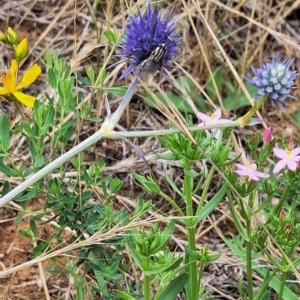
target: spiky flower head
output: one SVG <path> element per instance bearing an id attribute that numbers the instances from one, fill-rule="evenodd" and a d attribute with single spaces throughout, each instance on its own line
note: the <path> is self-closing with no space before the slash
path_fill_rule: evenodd
<path id="1" fill-rule="evenodd" d="M 283 108 L 285 106 L 283 102 L 287 96 L 294 99 L 297 99 L 290 94 L 291 89 L 295 88 L 295 83 L 294 81 L 299 74 L 297 71 L 291 71 L 289 70 L 295 58 L 286 58 L 284 61 L 280 62 L 280 57 L 278 53 L 275 58 L 269 63 L 265 63 L 259 68 L 250 67 L 255 75 L 252 78 L 245 76 L 245 78 L 249 83 L 258 88 L 257 93 L 254 98 L 257 99 L 263 95 L 267 95 L 273 104 L 276 102 Z"/>
<path id="2" fill-rule="evenodd" d="M 121 51 L 120 56 L 130 59 L 130 65 L 123 73 L 120 78 L 121 79 L 125 77 L 136 67 L 143 63 L 163 44 L 164 50 L 163 55 L 159 56 L 162 60 L 158 61 L 159 65 L 157 69 L 161 71 L 165 75 L 164 69 L 170 67 L 178 52 L 181 39 L 179 35 L 175 30 L 175 22 L 170 22 L 170 18 L 173 11 L 174 7 L 163 17 L 162 17 L 157 5 L 153 7 L 148 3 L 146 10 L 143 14 L 139 9 L 136 14 L 128 17 L 127 23 L 124 29 L 124 37 L 123 41 L 120 45 Z"/>

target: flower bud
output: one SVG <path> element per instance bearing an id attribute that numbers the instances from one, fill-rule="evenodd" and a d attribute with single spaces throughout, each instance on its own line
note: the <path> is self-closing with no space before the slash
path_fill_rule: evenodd
<path id="1" fill-rule="evenodd" d="M 16 60 L 19 62 L 25 58 L 27 56 L 28 52 L 28 40 L 29 39 L 25 38 L 15 47 L 15 51 L 14 52 Z"/>
<path id="2" fill-rule="evenodd" d="M 279 218 L 282 220 L 286 219 L 285 218 L 285 211 L 283 207 L 280 212 Z"/>
<path id="3" fill-rule="evenodd" d="M 7 38 L 5 34 L 1 31 L 0 32 L 0 41 L 4 43 L 7 43 Z"/>
<path id="4" fill-rule="evenodd" d="M 13 45 L 17 45 L 19 41 L 19 39 L 15 31 L 10 27 L 8 27 L 7 35 L 7 39 L 10 44 Z"/>
<path id="5" fill-rule="evenodd" d="M 290 150 L 293 150 L 294 148 L 294 142 L 292 137 L 289 138 L 288 146 Z"/>
<path id="6" fill-rule="evenodd" d="M 272 131 L 271 127 L 268 127 L 263 133 L 263 142 L 265 143 L 269 143 L 271 141 L 272 137 Z"/>

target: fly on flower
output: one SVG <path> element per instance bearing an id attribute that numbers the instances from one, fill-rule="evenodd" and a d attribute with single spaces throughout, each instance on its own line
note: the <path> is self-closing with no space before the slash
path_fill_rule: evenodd
<path id="1" fill-rule="evenodd" d="M 144 81 L 145 81 L 152 75 L 161 68 L 162 64 L 167 52 L 166 45 L 162 43 L 157 46 L 152 52 L 149 58 L 144 60 L 141 64 L 141 67 L 138 76 Z"/>
<path id="2" fill-rule="evenodd" d="M 179 50 L 181 39 L 179 35 L 175 30 L 175 22 L 170 22 L 171 15 L 174 9 L 174 5 L 164 18 L 162 17 L 157 5 L 153 7 L 148 3 L 146 10 L 143 14 L 139 9 L 137 13 L 128 17 L 127 23 L 124 29 L 124 38 L 122 42 L 119 46 L 121 49 L 119 56 L 126 58 L 130 61 L 130 65 L 123 73 L 120 78 L 121 79 L 125 77 L 137 67 L 138 67 L 138 76 L 144 80 L 157 71 L 159 71 L 166 77 L 168 76 L 164 70 L 172 66 L 171 63 L 175 58 Z"/>

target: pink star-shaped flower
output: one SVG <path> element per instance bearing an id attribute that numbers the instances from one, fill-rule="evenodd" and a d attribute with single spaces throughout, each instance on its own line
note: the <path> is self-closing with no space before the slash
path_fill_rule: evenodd
<path id="1" fill-rule="evenodd" d="M 274 147 L 273 151 L 276 156 L 280 159 L 275 166 L 273 172 L 274 174 L 280 172 L 284 167 L 285 169 L 286 165 L 289 170 L 294 171 L 297 169 L 298 162 L 300 161 L 300 157 L 299 155 L 300 151 L 300 147 L 298 147 L 292 150 L 285 150 L 278 148 Z"/>
<path id="2" fill-rule="evenodd" d="M 197 126 L 214 125 L 230 123 L 233 121 L 226 119 L 221 119 L 222 113 L 220 108 L 217 108 L 214 113 L 210 114 L 205 114 L 201 112 L 196 112 L 196 115 L 202 122 L 199 124 Z M 220 134 L 220 129 L 215 129 L 211 131 L 213 132 L 212 133 L 217 140 Z"/>
<path id="3" fill-rule="evenodd" d="M 257 171 L 257 165 L 254 163 L 250 164 L 248 161 L 245 165 L 237 164 L 236 163 L 237 170 L 234 171 L 240 176 L 243 177 L 247 177 L 255 181 L 259 181 L 260 178 L 268 178 L 269 176 L 268 174 Z"/>

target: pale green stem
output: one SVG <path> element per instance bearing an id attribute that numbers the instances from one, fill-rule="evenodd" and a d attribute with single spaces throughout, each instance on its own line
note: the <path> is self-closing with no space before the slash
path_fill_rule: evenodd
<path id="1" fill-rule="evenodd" d="M 186 171 L 184 176 L 183 191 L 184 197 L 186 204 L 186 216 L 192 219 L 186 221 L 186 225 L 188 236 L 188 248 L 195 253 L 196 249 L 195 225 L 194 223 L 193 202 L 192 196 L 193 194 L 193 178 Z M 189 257 L 189 279 L 187 287 L 190 289 L 191 300 L 195 300 L 198 299 L 198 287 L 197 282 L 198 284 L 197 273 L 197 261 Z M 190 162 L 186 161 L 185 160 L 184 165 L 185 169 L 189 171 L 191 170 L 191 166 Z"/>
<path id="2" fill-rule="evenodd" d="M 280 288 L 278 296 L 278 300 L 282 300 L 283 298 L 283 293 L 285 288 L 287 276 L 286 265 L 287 262 L 286 261 L 285 256 L 283 256 L 282 260 L 282 264 L 284 271 L 283 269 L 280 281 Z"/>
<path id="3" fill-rule="evenodd" d="M 148 275 L 144 275 L 144 300 L 150 300 L 150 293 L 151 277 Z M 150 264 L 151 262 L 150 257 L 146 257 L 145 259 L 144 270 L 146 271 L 150 271 Z"/>
<path id="4" fill-rule="evenodd" d="M 128 105 L 137 86 L 138 82 L 136 76 L 130 85 L 117 109 L 113 115 L 107 117 L 103 123 L 100 129 L 91 136 L 79 144 L 50 163 L 48 165 L 31 176 L 0 199 L 0 207 L 4 205 L 18 195 L 23 191 L 28 188 L 32 185 L 37 181 L 45 176 L 79 153 L 83 151 L 87 148 L 94 144 L 102 138 L 107 137 L 118 139 L 119 137 L 114 133 L 113 129 L 116 125 L 121 117 L 127 105 Z"/>
<path id="5" fill-rule="evenodd" d="M 95 133 L 84 141 L 73 148 L 59 157 L 55 160 L 50 163 L 45 167 L 34 174 L 28 178 L 0 199 L 0 207 L 6 203 L 11 200 L 23 191 L 28 188 L 37 181 L 45 176 L 55 169 L 62 165 L 64 163 L 69 160 L 76 155 L 84 150 L 98 141 L 103 137 L 101 129 Z"/>

